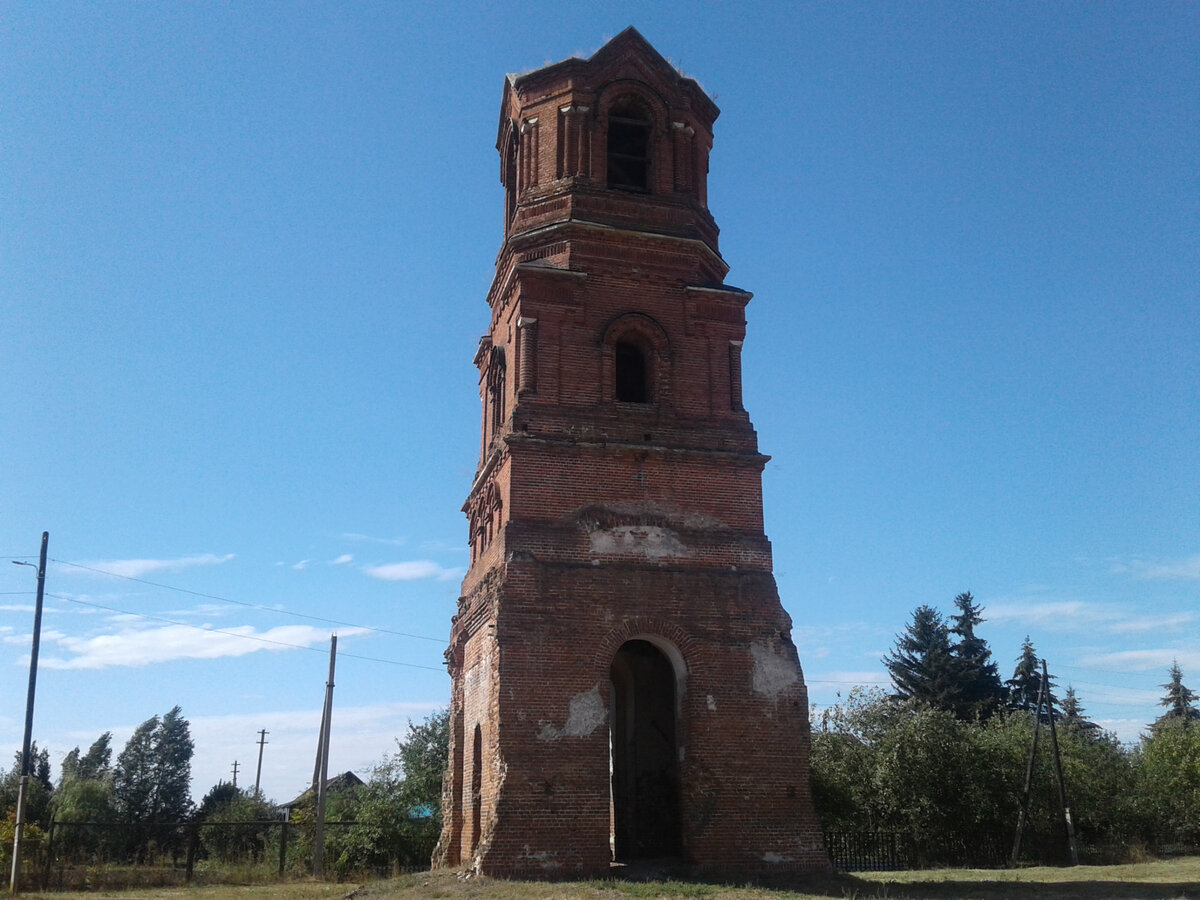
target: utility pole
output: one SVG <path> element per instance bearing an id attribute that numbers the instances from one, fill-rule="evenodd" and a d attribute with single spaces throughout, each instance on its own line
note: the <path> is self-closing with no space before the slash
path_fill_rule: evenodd
<path id="1" fill-rule="evenodd" d="M 316 780 L 316 794 L 317 804 L 313 844 L 313 857 L 314 877 L 322 878 L 324 874 L 324 824 L 326 805 L 326 785 L 328 774 L 329 743 L 333 696 L 337 639 L 336 635 L 331 635 L 329 673 L 326 688 L 318 753 Z"/>
<path id="2" fill-rule="evenodd" d="M 239 762 L 235 759 L 232 766 L 232 772 L 233 778 L 232 785 L 236 790 L 237 784 L 237 777 L 239 765 Z"/>
<path id="3" fill-rule="evenodd" d="M 1040 718 L 1043 699 L 1048 687 L 1046 679 L 1043 677 L 1040 682 L 1033 722 L 1033 731 L 1030 751 L 1018 819 L 1017 828 L 1012 851 L 1011 864 L 1015 867 L 1018 862 L 1021 845 L 1027 821 L 1034 766 L 1040 729 Z"/>
<path id="4" fill-rule="evenodd" d="M 1054 713 L 1052 704 L 1047 701 L 1050 731 L 1060 805 L 1063 813 L 1068 842 L 1071 865 L 1076 867 L 1079 863 L 1077 844 L 1071 815 L 1067 800 L 1057 737 Z M 1048 685 L 1048 677 L 1046 660 L 1042 659 L 1042 682 Z"/>
<path id="5" fill-rule="evenodd" d="M 30 776 L 32 731 L 43 603 L 48 540 L 48 532 L 43 532 L 39 559 L 33 633 L 24 732 L 21 759 L 21 772 L 15 818 L 12 861 L 10 881 L 10 892 L 15 895 L 19 892 L 19 886 L 22 846 L 25 822 L 25 807 Z M 21 561 L 13 560 L 15 564 L 30 565 Z"/>
<path id="6" fill-rule="evenodd" d="M 268 732 L 264 729 L 260 729 L 260 740 L 257 742 L 259 747 L 258 759 L 255 784 L 254 795 L 256 799 L 260 797 L 260 784 L 263 753 L 263 748 L 266 742 L 265 737 Z"/>

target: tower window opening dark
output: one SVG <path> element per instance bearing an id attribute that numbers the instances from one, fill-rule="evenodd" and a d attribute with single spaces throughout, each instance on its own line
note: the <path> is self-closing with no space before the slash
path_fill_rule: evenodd
<path id="1" fill-rule="evenodd" d="M 608 117 L 607 157 L 607 181 L 610 188 L 643 192 L 649 190 L 650 148 L 651 123 L 647 114 L 632 104 L 623 104 L 613 108 Z"/>
<path id="2" fill-rule="evenodd" d="M 631 403 L 650 403 L 650 394 L 648 380 L 649 368 L 645 352 L 637 345 L 627 341 L 617 342 L 614 348 L 615 394 L 617 401 Z"/>

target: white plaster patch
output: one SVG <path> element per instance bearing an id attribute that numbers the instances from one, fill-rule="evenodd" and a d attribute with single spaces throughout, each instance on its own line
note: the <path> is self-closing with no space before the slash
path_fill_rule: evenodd
<path id="1" fill-rule="evenodd" d="M 570 698 L 567 720 L 563 728 L 559 729 L 551 723 L 543 723 L 538 735 L 540 740 L 550 742 L 556 741 L 563 737 L 587 737 L 607 720 L 607 712 L 598 686 Z"/>
<path id="2" fill-rule="evenodd" d="M 524 849 L 523 858 L 530 859 L 539 862 L 544 871 L 561 867 L 561 863 L 554 859 L 558 854 L 554 851 L 542 851 L 532 852 L 529 845 L 524 845 Z"/>
<path id="3" fill-rule="evenodd" d="M 590 549 L 595 554 L 620 554 L 641 556 L 650 559 L 684 557 L 688 555 L 687 549 L 680 541 L 676 533 L 666 527 L 651 525 L 618 525 L 608 529 L 598 529 L 589 533 Z"/>
<path id="4" fill-rule="evenodd" d="M 717 712 L 717 705 L 714 696 L 710 694 L 706 696 L 706 701 L 707 709 L 711 712 Z"/>
<path id="5" fill-rule="evenodd" d="M 774 852 L 767 852 L 762 857 L 763 861 L 773 864 L 786 863 L 791 861 L 790 858 Z"/>
<path id="6" fill-rule="evenodd" d="M 782 691 L 799 681 L 799 673 L 796 664 L 786 657 L 778 654 L 765 644 L 751 644 L 751 653 L 754 658 L 754 665 L 752 679 L 752 689 L 756 692 L 774 698 Z"/>

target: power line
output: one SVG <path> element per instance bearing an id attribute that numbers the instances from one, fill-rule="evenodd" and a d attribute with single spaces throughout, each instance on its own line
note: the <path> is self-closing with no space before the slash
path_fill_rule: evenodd
<path id="1" fill-rule="evenodd" d="M 85 565 L 51 558 L 51 562 L 155 587 L 271 613 L 277 613 L 329 624 L 365 629 L 374 632 L 435 642 L 441 644 L 446 643 L 445 639 L 420 635 L 378 627 L 368 626 L 357 623 L 331 619 L 247 602 L 142 579 Z"/>
<path id="2" fill-rule="evenodd" d="M 173 625 L 244 639 L 291 648 L 325 653 L 319 648 L 276 640 L 254 635 L 243 634 L 223 629 L 189 623 L 149 614 L 133 612 L 92 602 L 54 594 L 46 594 L 56 599 L 126 615 L 162 622 Z M 442 672 L 442 667 L 433 667 L 394 660 L 342 652 L 343 656 L 369 661 L 405 667 Z"/>

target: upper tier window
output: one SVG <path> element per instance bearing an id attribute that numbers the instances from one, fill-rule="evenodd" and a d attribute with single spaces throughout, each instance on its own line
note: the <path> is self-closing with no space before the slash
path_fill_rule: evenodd
<path id="1" fill-rule="evenodd" d="M 649 368 L 646 355 L 638 345 L 627 341 L 618 341 L 614 349 L 615 398 L 620 402 L 637 403 L 646 403 L 650 402 L 649 379 Z"/>
<path id="2" fill-rule="evenodd" d="M 609 187 L 626 190 L 649 191 L 651 121 L 649 115 L 637 105 L 630 102 L 622 102 L 612 108 L 608 118 L 607 155 L 607 182 Z"/>

